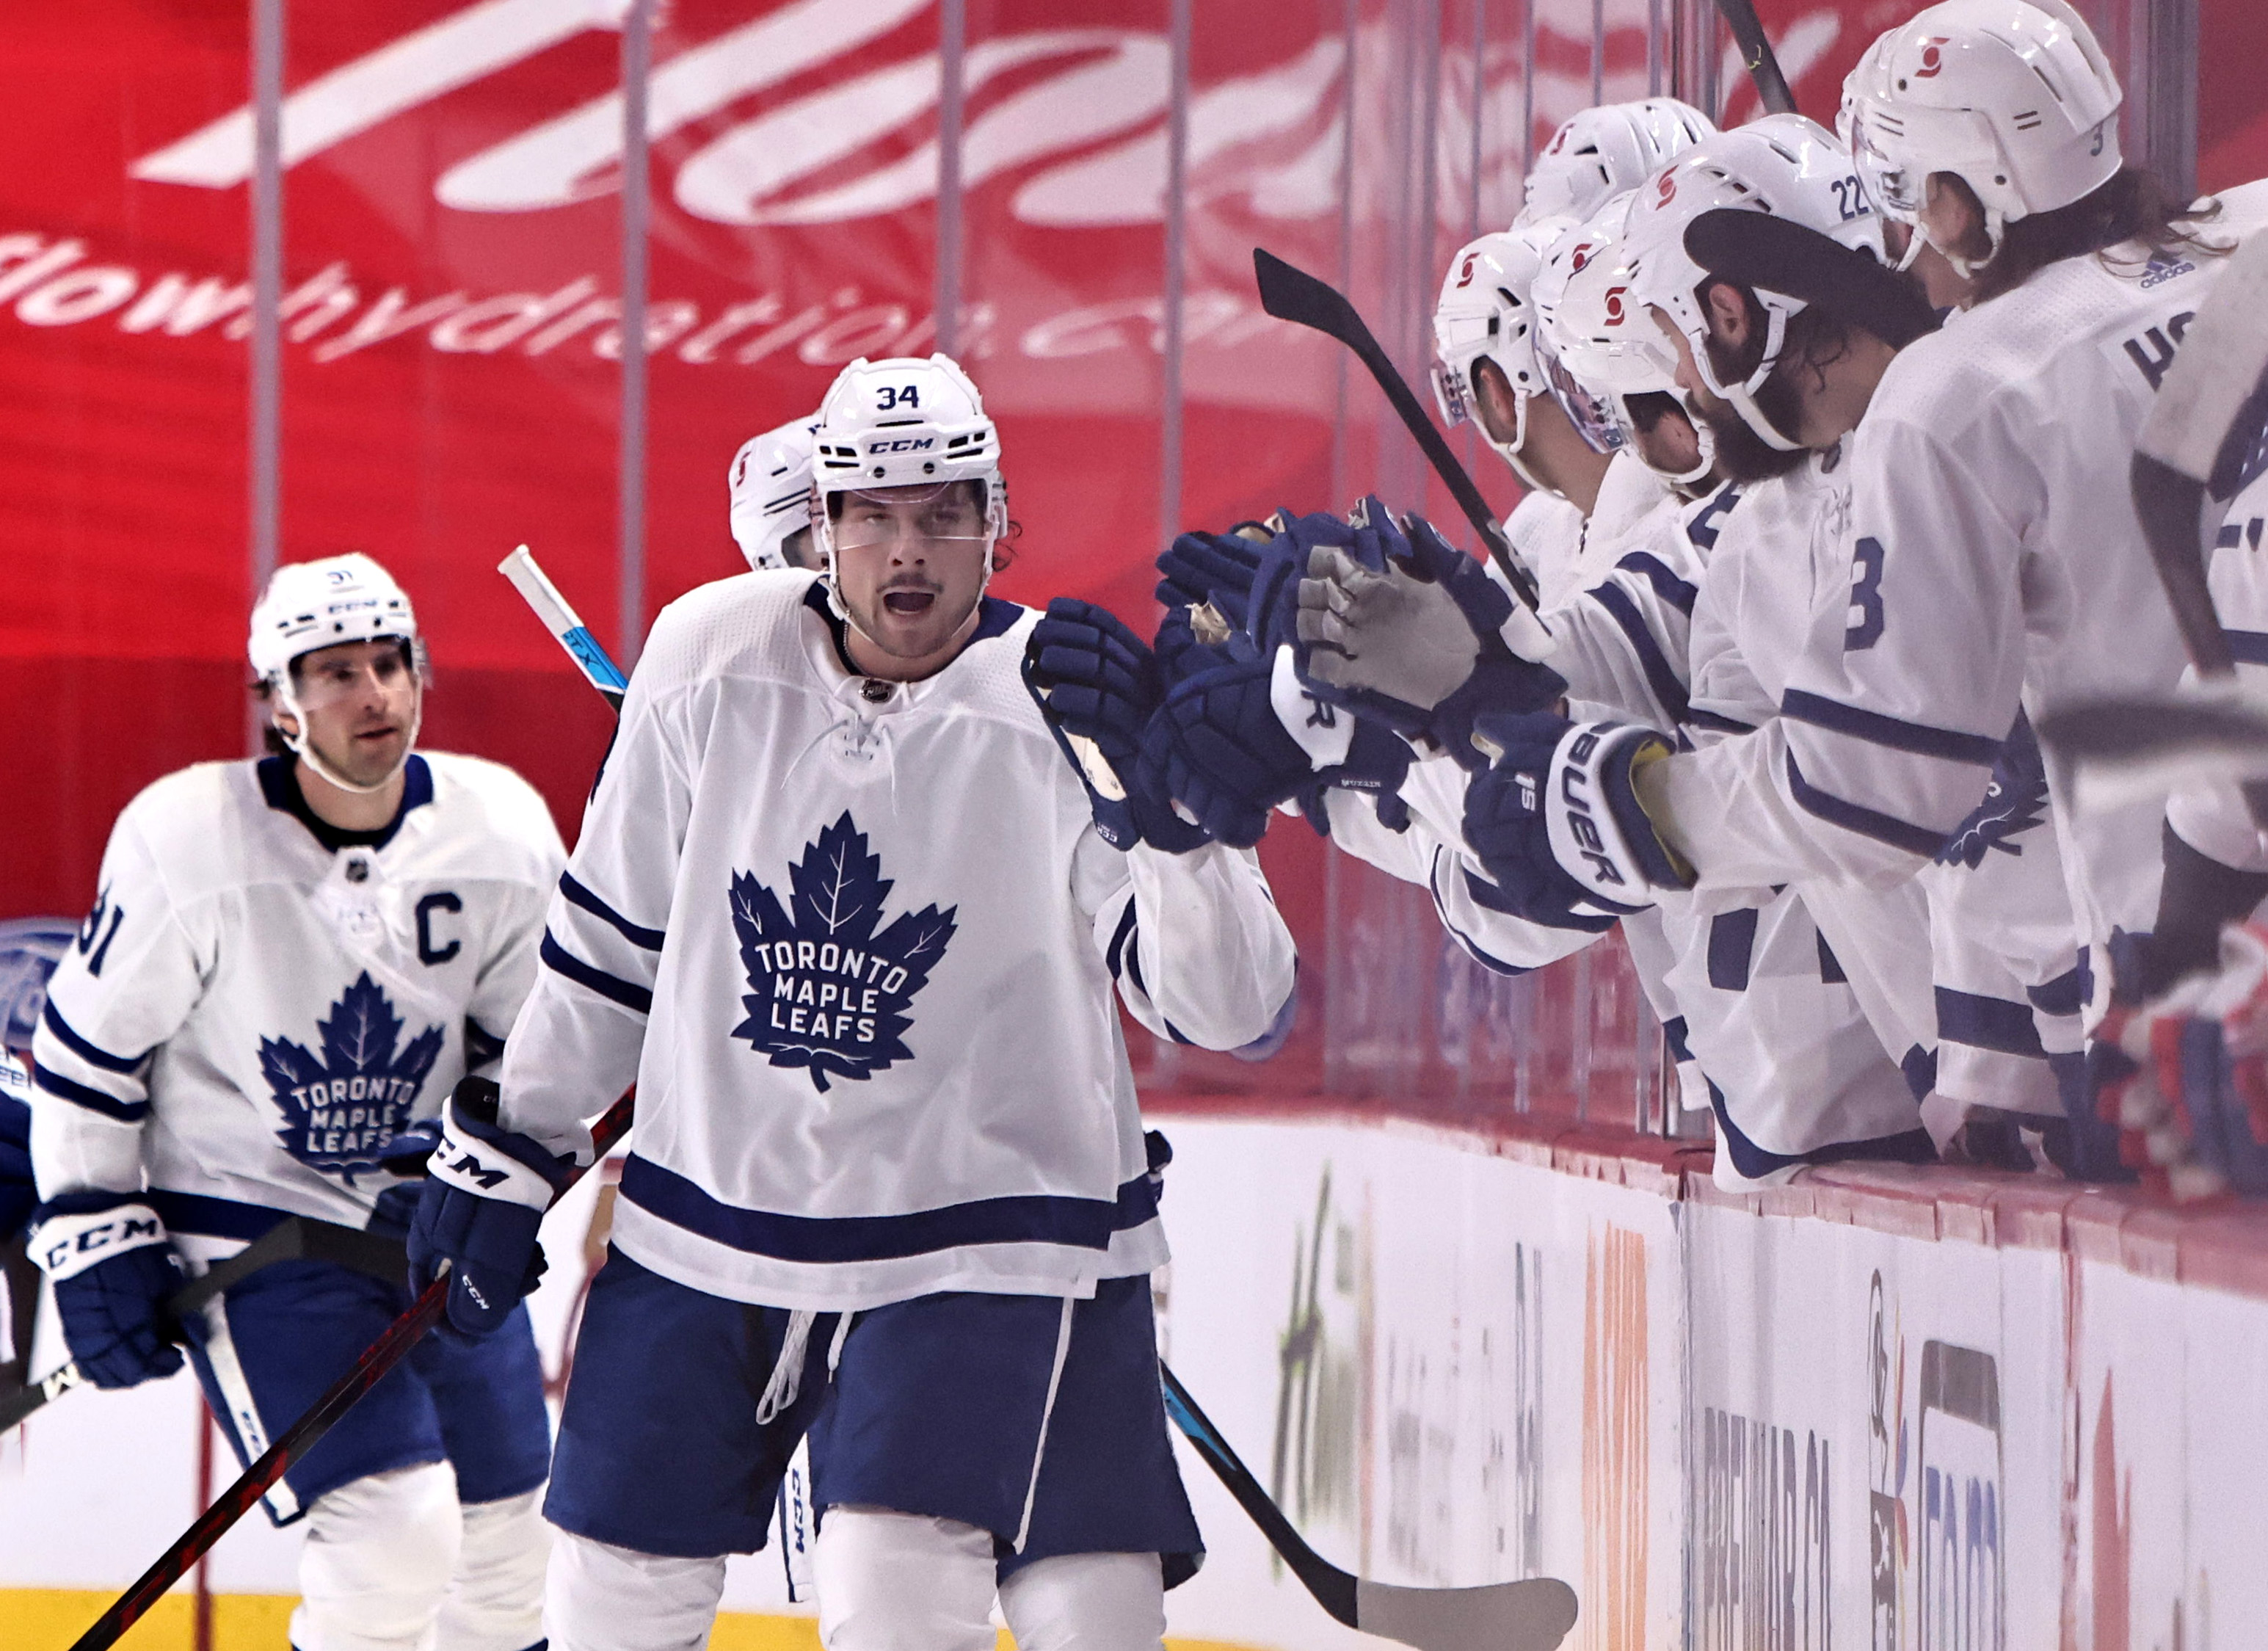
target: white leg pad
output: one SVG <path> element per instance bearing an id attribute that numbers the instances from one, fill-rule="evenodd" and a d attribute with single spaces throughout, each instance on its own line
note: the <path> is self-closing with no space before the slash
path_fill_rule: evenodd
<path id="1" fill-rule="evenodd" d="M 544 1638 L 542 1624 L 546 1571 L 551 1531 L 540 1515 L 541 1488 L 520 1496 L 462 1507 L 463 1537 L 454 1575 L 438 1619 L 437 1651 L 526 1651 Z"/>
<path id="2" fill-rule="evenodd" d="M 599 1542 L 565 1531 L 554 1530 L 546 1588 L 545 1619 L 551 1651 L 701 1651 L 709 1640 L 725 1578 L 725 1557 L 685 1558 L 654 1555 Z"/>
<path id="3" fill-rule="evenodd" d="M 1155 1553 L 1106 1552 L 1058 1556 L 1038 1560 L 1017 1571 L 999 1588 L 1000 1605 L 1019 1651 L 1160 1651 L 1166 1627 L 1161 1566 Z"/>
<path id="4" fill-rule="evenodd" d="M 820 1605 L 820 1635 L 826 1651 L 992 1651 L 997 1640 L 990 1620 L 996 1572 L 991 1533 L 957 1521 L 856 1506 L 835 1506 L 826 1509 L 814 1547 L 814 1566 Z"/>
<path id="5" fill-rule="evenodd" d="M 320 1496 L 309 1510 L 298 1570 L 302 1597 L 291 1619 L 289 1638 L 298 1651 L 433 1651 L 437 1619 L 460 1549 L 461 1522 L 453 1471 L 445 1463 L 418 1465 L 364 1477 Z"/>

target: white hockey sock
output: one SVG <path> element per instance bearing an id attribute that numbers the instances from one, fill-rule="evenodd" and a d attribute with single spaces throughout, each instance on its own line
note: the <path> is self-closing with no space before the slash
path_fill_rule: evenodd
<path id="1" fill-rule="evenodd" d="M 1035 1561 L 1019 1570 L 999 1587 L 1000 1605 L 1019 1651 L 1160 1651 L 1166 1625 L 1160 1561 L 1155 1553 L 1104 1552 L 1058 1556 Z"/>
<path id="2" fill-rule="evenodd" d="M 438 1619 L 436 1651 L 526 1651 L 541 1639 L 546 1569 L 551 1531 L 540 1515 L 541 1488 L 520 1496 L 462 1507 L 463 1537 L 455 1571 Z"/>
<path id="3" fill-rule="evenodd" d="M 446 1463 L 418 1465 L 364 1477 L 322 1495 L 309 1509 L 298 1571 L 302 1599 L 291 1618 L 290 1640 L 298 1651 L 432 1651 L 437 1618 L 460 1549 L 461 1522 L 453 1472 Z"/>
<path id="4" fill-rule="evenodd" d="M 827 1651 L 991 1651 L 997 1640 L 990 1619 L 996 1571 L 991 1533 L 956 1521 L 857 1506 L 833 1506 L 825 1510 L 814 1549 L 814 1566 L 819 1597 L 821 1640 Z"/>
<path id="5" fill-rule="evenodd" d="M 554 1529 L 546 1587 L 544 1621 L 552 1651 L 700 1651 L 708 1642 L 725 1581 L 726 1562 L 723 1556 L 692 1559 L 652 1555 Z"/>

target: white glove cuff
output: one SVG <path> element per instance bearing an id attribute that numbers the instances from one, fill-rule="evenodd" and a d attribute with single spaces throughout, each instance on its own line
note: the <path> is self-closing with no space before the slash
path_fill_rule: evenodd
<path id="1" fill-rule="evenodd" d="M 169 1241 L 162 1220 L 147 1204 L 121 1204 L 102 1211 L 55 1216 L 40 1224 L 31 1235 L 28 1249 L 32 1259 L 55 1283 L 69 1279 L 116 1256 L 136 1249 L 166 1245 Z"/>
<path id="2" fill-rule="evenodd" d="M 444 1136 L 428 1162 L 427 1176 L 476 1196 L 515 1204 L 541 1212 L 548 1210 L 556 1193 L 552 1182 L 537 1169 L 516 1158 L 497 1141 L 475 1135 L 461 1126 L 456 1119 L 453 1097 L 444 1109 Z"/>
<path id="3" fill-rule="evenodd" d="M 1661 851 L 1655 844 L 1634 844 L 1625 833 L 1609 797 L 1609 786 L 1627 775 L 1636 748 L 1661 737 L 1651 729 L 1609 722 L 1578 725 L 1563 736 L 1553 754 L 1543 799 L 1543 812 L 1554 859 L 1603 910 L 1624 912 L 1653 903 L 1656 883 L 1646 867 Z"/>
<path id="4" fill-rule="evenodd" d="M 1293 648 L 1287 645 L 1278 647 L 1271 665 L 1270 704 L 1278 720 L 1291 738 L 1308 755 L 1312 769 L 1318 771 L 1344 763 L 1356 731 L 1354 714 L 1320 698 L 1302 684 L 1296 671 Z"/>

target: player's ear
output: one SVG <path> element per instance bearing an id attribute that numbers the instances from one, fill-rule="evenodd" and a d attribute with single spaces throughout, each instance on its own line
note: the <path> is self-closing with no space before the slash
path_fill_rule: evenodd
<path id="1" fill-rule="evenodd" d="M 1746 294 L 1723 280 L 1710 282 L 1704 296 L 1707 306 L 1713 339 L 1723 345 L 1727 354 L 1738 357 L 1746 350 L 1751 333 L 1750 306 Z"/>

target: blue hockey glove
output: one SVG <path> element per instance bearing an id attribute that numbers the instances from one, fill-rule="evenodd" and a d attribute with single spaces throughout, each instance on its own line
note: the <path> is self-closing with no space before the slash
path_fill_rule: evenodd
<path id="1" fill-rule="evenodd" d="M 460 1080 L 444 1113 L 442 1141 L 434 1151 L 408 1237 L 409 1288 L 418 1294 L 450 1264 L 447 1316 L 451 1327 L 469 1336 L 484 1336 L 501 1326 L 520 1300 L 535 1287 L 547 1265 L 536 1236 L 543 1214 L 571 1176 L 572 1162 L 497 1124 L 498 1087 L 490 1080 L 468 1076 Z"/>
<path id="2" fill-rule="evenodd" d="M 1207 605 L 1229 632 L 1243 632 L 1261 545 L 1273 531 L 1260 524 L 1248 524 L 1226 534 L 1196 531 L 1180 535 L 1156 560 L 1162 579 L 1155 592 L 1156 600 L 1166 608 L 1169 618 L 1191 608 Z M 1226 636 L 1209 639 L 1225 643 Z"/>
<path id="3" fill-rule="evenodd" d="M 432 1153 L 439 1146 L 443 1133 L 443 1121 L 438 1116 L 410 1124 L 381 1145 L 378 1156 L 380 1166 L 391 1174 L 402 1177 L 422 1176 L 426 1173 Z"/>
<path id="4" fill-rule="evenodd" d="M 30 1112 L 27 1104 L 11 1095 L 0 1094 L 0 1246 L 4 1246 L 23 1230 L 32 1217 L 37 1199 L 29 1150 Z M 0 1050 L 0 1063 L 11 1060 L 4 1050 Z"/>
<path id="5" fill-rule="evenodd" d="M 1597 929 L 1654 903 L 1656 889 L 1690 888 L 1693 874 L 1660 839 L 1635 795 L 1631 777 L 1638 765 L 1669 753 L 1662 736 L 1650 729 L 1609 723 L 1576 725 L 1554 714 L 1484 715 L 1475 732 L 1493 761 L 1467 788 L 1463 834 L 1496 888 L 1484 903 L 1550 926 Z"/>
<path id="6" fill-rule="evenodd" d="M 1058 597 L 1034 629 L 1022 666 L 1025 680 L 1058 745 L 1086 787 L 1099 833 L 1113 846 L 1126 851 L 1140 840 L 1169 852 L 1187 852 L 1205 842 L 1204 833 L 1174 814 L 1162 798 L 1140 787 L 1137 772 L 1144 731 L 1165 695 L 1156 657 L 1134 632 L 1108 609 L 1076 599 Z"/>
<path id="7" fill-rule="evenodd" d="M 164 1302 L 186 1279 L 157 1212 L 134 1195 L 91 1190 L 62 1195 L 39 1209 L 28 1253 L 50 1279 L 67 1345 L 80 1372 L 98 1388 L 120 1389 L 173 1375 L 183 1362 Z"/>
<path id="8" fill-rule="evenodd" d="M 1425 738 L 1475 771 L 1486 763 L 1471 738 L 1475 719 L 1488 712 L 1533 712 L 1550 706 L 1566 691 L 1566 681 L 1539 661 L 1550 647 L 1549 633 L 1470 557 L 1449 544 L 1423 518 L 1410 517 L 1405 538 L 1374 499 L 1364 502 L 1388 550 L 1380 566 L 1330 545 L 1318 543 L 1299 587 L 1296 626 L 1300 673 L 1312 689 L 1413 739 Z"/>
<path id="9" fill-rule="evenodd" d="M 1181 803 L 1215 839 L 1242 848 L 1259 842 L 1273 807 L 1315 788 L 1335 785 L 1388 792 L 1397 788 L 1411 760 L 1407 746 L 1382 728 L 1369 726 L 1299 694 L 1287 664 L 1253 660 L 1206 671 L 1176 686 L 1147 730 L 1139 769 L 1143 787 Z"/>

